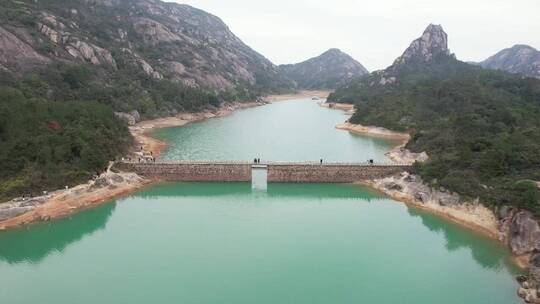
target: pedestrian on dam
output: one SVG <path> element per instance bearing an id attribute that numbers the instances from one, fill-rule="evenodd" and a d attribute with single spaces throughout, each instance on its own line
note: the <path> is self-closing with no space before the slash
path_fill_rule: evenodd
<path id="1" fill-rule="evenodd" d="M 320 162 L 321 166 L 323 163 L 323 159 L 321 157 Z"/>

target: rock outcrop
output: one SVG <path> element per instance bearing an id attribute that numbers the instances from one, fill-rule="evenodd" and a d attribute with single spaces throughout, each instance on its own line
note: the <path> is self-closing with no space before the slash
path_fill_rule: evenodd
<path id="1" fill-rule="evenodd" d="M 498 221 L 494 213 L 477 200 L 467 201 L 463 200 L 459 195 L 443 188 L 436 189 L 427 184 L 418 176 L 404 172 L 403 174 L 372 181 L 370 185 L 394 198 L 413 204 L 417 206 L 447 217 L 458 222 L 482 231 L 494 237 L 498 237 Z"/>
<path id="2" fill-rule="evenodd" d="M 512 216 L 508 231 L 508 243 L 513 253 L 519 255 L 529 254 L 535 251 L 540 251 L 540 227 L 537 221 L 529 211 L 520 211 Z"/>
<path id="3" fill-rule="evenodd" d="M 540 303 L 540 225 L 537 218 L 530 212 L 512 207 L 503 206 L 494 211 L 479 203 L 478 199 L 470 201 L 464 200 L 457 194 L 444 189 L 436 189 L 427 184 L 418 176 L 405 172 L 399 175 L 371 181 L 369 185 L 396 199 L 412 204 L 418 207 L 443 216 L 457 222 L 488 234 L 506 244 L 519 263 L 527 269 L 526 275 L 516 277 L 521 287 L 516 293 L 528 303 Z"/>
<path id="4" fill-rule="evenodd" d="M 392 84 L 397 82 L 403 72 L 419 66 L 427 66 L 441 59 L 449 58 L 454 56 L 450 51 L 448 47 L 448 37 L 441 25 L 430 24 L 419 38 L 413 41 L 400 57 L 398 57 L 390 67 L 382 71 L 376 72 L 377 78 L 371 81 L 371 85 L 377 85 L 384 86 L 388 84 Z"/>
<path id="5" fill-rule="evenodd" d="M 430 62 L 439 55 L 450 56 L 450 52 L 448 46 L 448 37 L 441 25 L 430 24 L 425 30 L 422 36 L 412 42 L 402 55 L 396 59 L 393 65 L 393 67 L 409 63 L 414 60 L 424 62 Z"/>
<path id="6" fill-rule="evenodd" d="M 295 64 L 281 65 L 280 68 L 287 77 L 295 82 L 298 89 L 333 89 L 344 84 L 352 79 L 368 74 L 367 69 L 361 64 L 350 56 L 338 49 L 330 49 L 321 55 L 310 59 L 300 63 Z"/>
<path id="7" fill-rule="evenodd" d="M 13 33 L 2 27 L 0 27 L 0 64 L 4 70 L 9 70 L 15 72 L 23 72 L 31 70 L 38 66 L 44 65 L 50 62 L 50 59 L 40 54 L 30 45 L 26 42 L 20 39 Z"/>
<path id="8" fill-rule="evenodd" d="M 128 113 L 122 112 L 114 112 L 115 116 L 127 123 L 129 126 L 133 126 L 140 121 L 142 120 L 138 111 L 135 110 Z"/>
<path id="9" fill-rule="evenodd" d="M 356 103 L 361 100 L 355 100 L 354 96 L 361 95 L 370 95 L 359 92 L 391 86 L 398 85 L 402 80 L 407 81 L 407 78 L 412 78 L 416 80 L 423 79 L 428 80 L 433 78 L 438 73 L 433 73 L 442 67 L 446 63 L 450 61 L 457 61 L 454 56 L 450 51 L 448 45 L 448 37 L 441 25 L 430 24 L 423 33 L 422 36 L 414 40 L 401 56 L 396 59 L 392 65 L 383 70 L 375 71 L 370 74 L 346 83 L 340 86 L 328 97 L 328 101 L 335 102 Z"/>
<path id="10" fill-rule="evenodd" d="M 503 50 L 485 60 L 479 64 L 484 68 L 490 69 L 501 70 L 512 73 L 525 75 L 524 76 L 540 78 L 540 51 L 539 51 L 532 47 L 527 45 L 516 45 L 514 46 Z"/>
<path id="11" fill-rule="evenodd" d="M 117 195 L 128 189 L 133 189 L 139 187 L 144 183 L 144 179 L 133 173 L 116 172 L 109 171 L 104 173 L 87 183 L 72 188 L 54 191 L 38 197 L 26 198 L 17 198 L 5 203 L 0 204 L 0 230 L 14 227 L 24 223 L 40 222 L 62 217 L 73 212 L 78 208 L 83 208 L 88 205 L 94 204 L 99 201 L 101 196 L 110 196 Z M 19 217 L 24 218 L 19 221 Z"/>

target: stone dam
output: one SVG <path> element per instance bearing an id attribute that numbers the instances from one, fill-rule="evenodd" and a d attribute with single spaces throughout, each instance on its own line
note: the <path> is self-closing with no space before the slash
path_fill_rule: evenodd
<path id="1" fill-rule="evenodd" d="M 304 163 L 270 162 L 257 164 L 248 162 L 192 161 L 185 161 L 181 162 L 140 162 L 119 162 L 114 165 L 113 169 L 124 171 L 133 172 L 147 178 L 176 182 L 252 182 L 253 171 L 258 170 L 266 171 L 266 182 L 271 183 L 350 183 L 358 181 L 387 177 L 411 169 L 411 165 L 390 164 L 346 163 L 314 163 L 308 162 Z"/>

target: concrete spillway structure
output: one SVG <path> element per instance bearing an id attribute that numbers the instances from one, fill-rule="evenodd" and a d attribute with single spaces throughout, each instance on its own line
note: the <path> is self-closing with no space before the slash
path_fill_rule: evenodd
<path id="1" fill-rule="evenodd" d="M 145 177 L 167 181 L 202 182 L 252 182 L 252 171 L 265 166 L 267 171 L 267 182 L 272 183 L 348 183 L 365 180 L 387 177 L 410 169 L 411 165 L 385 164 L 348 163 L 283 163 L 273 162 L 261 164 L 255 164 L 247 162 L 195 162 L 189 161 L 169 163 L 164 162 L 152 163 L 119 162 L 113 167 L 119 170 L 133 172 Z"/>

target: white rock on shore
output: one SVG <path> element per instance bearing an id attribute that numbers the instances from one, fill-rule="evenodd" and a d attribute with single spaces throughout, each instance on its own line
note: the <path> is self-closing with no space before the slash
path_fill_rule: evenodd
<path id="1" fill-rule="evenodd" d="M 371 181 L 368 184 L 378 190 L 398 200 L 415 205 L 423 209 L 427 210 L 474 229 L 478 230 L 495 238 L 498 236 L 498 221 L 493 211 L 478 202 L 478 200 L 470 201 L 463 201 L 458 194 L 442 189 L 435 189 L 424 183 L 422 179 L 418 176 L 404 172 L 399 175 Z"/>

